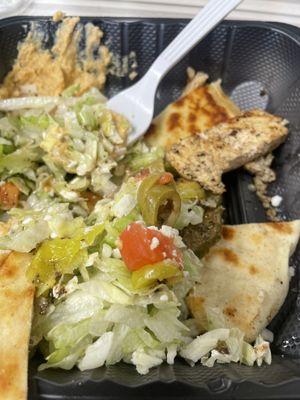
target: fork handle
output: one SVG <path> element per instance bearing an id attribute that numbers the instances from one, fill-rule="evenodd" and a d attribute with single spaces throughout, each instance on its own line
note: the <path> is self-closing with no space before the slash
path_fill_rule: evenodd
<path id="1" fill-rule="evenodd" d="M 156 75 L 158 83 L 164 75 L 179 61 L 204 37 L 223 19 L 227 16 L 229 12 L 233 10 L 243 0 L 210 0 L 206 5 L 177 36 L 164 50 L 155 61 L 150 68 L 152 74 Z"/>

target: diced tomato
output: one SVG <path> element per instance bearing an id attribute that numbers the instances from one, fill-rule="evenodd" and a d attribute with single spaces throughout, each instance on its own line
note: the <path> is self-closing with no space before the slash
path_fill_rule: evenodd
<path id="1" fill-rule="evenodd" d="M 87 203 L 87 205 L 89 212 L 93 211 L 94 208 L 96 203 L 101 199 L 101 196 L 97 195 L 99 194 L 94 194 L 94 193 L 88 190 L 81 193 L 82 197 L 86 199 Z"/>
<path id="2" fill-rule="evenodd" d="M 0 208 L 3 210 L 8 210 L 12 208 L 17 206 L 20 192 L 18 188 L 12 183 L 11 182 L 7 182 L 0 186 Z"/>
<path id="3" fill-rule="evenodd" d="M 165 172 L 160 178 L 158 181 L 158 184 L 163 185 L 165 185 L 169 183 L 173 180 L 173 175 L 171 173 L 167 172 Z"/>
<path id="4" fill-rule="evenodd" d="M 136 181 L 140 181 L 142 180 L 150 174 L 150 172 L 149 168 L 145 168 L 143 169 L 136 174 L 134 178 L 135 178 Z"/>
<path id="5" fill-rule="evenodd" d="M 123 259 L 128 269 L 134 271 L 146 265 L 157 263 L 166 259 L 174 260 L 181 268 L 182 264 L 182 253 L 174 244 L 173 238 L 168 237 L 157 230 L 145 227 L 142 223 L 134 222 L 129 225 L 122 233 L 120 236 L 121 242 L 121 247 L 120 251 Z"/>

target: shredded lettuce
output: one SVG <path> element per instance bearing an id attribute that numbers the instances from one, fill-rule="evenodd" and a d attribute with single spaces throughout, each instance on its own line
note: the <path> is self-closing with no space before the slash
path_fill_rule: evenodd
<path id="1" fill-rule="evenodd" d="M 27 170 L 34 167 L 34 162 L 39 160 L 40 156 L 37 150 L 32 148 L 25 148 L 19 151 L 19 149 L 12 153 L 5 155 L 1 155 L 0 160 L 0 174 L 4 174 L 5 177 L 10 176 L 22 173 Z"/>
<path id="2" fill-rule="evenodd" d="M 267 364 L 271 364 L 271 355 L 269 343 L 263 340 L 261 336 L 258 336 L 254 345 L 252 346 L 248 343 L 244 341 L 244 335 L 239 329 L 235 328 L 228 329 L 220 328 L 221 329 L 216 329 L 199 336 L 190 343 L 184 346 L 180 351 L 180 355 L 188 361 L 194 363 L 200 361 L 204 366 L 212 367 L 215 362 L 222 363 L 239 362 L 251 366 L 256 362 L 259 367 L 264 360 Z"/>
<path id="3" fill-rule="evenodd" d="M 57 297 L 56 304 L 51 306 L 45 315 L 35 315 L 33 326 L 33 337 L 47 342 L 49 351 L 45 363 L 40 368 L 58 367 L 67 369 L 77 365 L 80 370 L 84 370 L 117 363 L 122 360 L 135 366 L 138 372 L 142 374 L 148 373 L 150 369 L 166 361 L 171 365 L 178 353 L 190 363 L 200 362 L 204 365 L 210 367 L 217 363 L 239 362 L 249 365 L 271 362 L 269 343 L 259 337 L 253 346 L 245 342 L 243 333 L 237 329 L 220 328 L 212 330 L 193 339 L 198 333 L 194 320 L 186 320 L 187 316 L 183 310 L 184 296 L 199 276 L 199 270 L 203 267 L 200 261 L 190 250 L 184 249 L 184 265 L 187 274 L 185 282 L 170 288 L 162 283 L 145 290 L 135 291 L 132 287 L 130 273 L 122 260 L 113 257 L 113 247 L 106 248 L 107 258 L 96 252 L 91 254 L 91 263 L 93 270 L 86 282 L 74 282 L 71 293 Z"/>
<path id="4" fill-rule="evenodd" d="M 147 374 L 151 368 L 152 368 L 159 365 L 163 362 L 165 357 L 160 354 L 149 354 L 143 349 L 140 348 L 133 352 L 132 357 L 132 362 L 135 366 L 136 364 L 137 371 L 141 374 Z"/>
<path id="5" fill-rule="evenodd" d="M 41 179 L 39 169 L 36 163 L 43 164 L 49 176 L 49 184 L 56 195 L 70 202 L 81 201 L 76 191 L 91 190 L 102 195 L 110 194 L 116 190 L 116 186 L 112 180 L 112 170 L 117 166 L 116 161 L 125 155 L 126 137 L 129 131 L 129 126 L 123 117 L 114 114 L 106 108 L 104 96 L 94 88 L 79 98 L 72 97 L 78 87 L 69 87 L 62 97 L 45 98 L 37 97 L 4 100 L 0 102 L 0 108 L 7 112 L 0 120 L 1 149 L 0 154 L 0 180 L 19 174 L 34 182 L 36 189 Z M 68 174 L 74 175 L 72 180 L 68 180 Z"/>
<path id="6" fill-rule="evenodd" d="M 112 211 L 116 217 L 120 218 L 129 214 L 135 207 L 137 203 L 135 198 L 133 196 L 129 194 L 124 194 L 126 195 L 122 196 L 120 200 L 116 202 L 115 203 L 112 208 Z"/>
<path id="7" fill-rule="evenodd" d="M 22 228 L 22 226 L 16 233 L 12 231 L 7 235 L 0 237 L 0 248 L 4 250 L 12 250 L 20 252 L 27 253 L 34 249 L 37 245 L 49 237 L 50 233 L 49 227 L 46 221 L 39 221 L 34 224 L 30 224 Z"/>
<path id="8" fill-rule="evenodd" d="M 88 346 L 85 352 L 84 357 L 80 360 L 78 364 L 78 368 L 83 371 L 84 370 L 91 369 L 103 366 L 110 353 L 113 342 L 114 336 L 114 332 L 106 332 L 101 336 L 92 344 Z"/>
<path id="9" fill-rule="evenodd" d="M 133 172 L 136 172 L 151 165 L 152 164 L 158 161 L 162 161 L 164 157 L 164 152 L 162 148 L 158 147 L 149 148 L 143 142 L 139 142 L 132 147 L 132 148 L 128 150 L 124 161 Z"/>
<path id="10" fill-rule="evenodd" d="M 32 97 L 16 98 L 0 100 L 0 110 L 3 111 L 11 111 L 23 109 L 30 109 L 39 108 L 52 107 L 58 104 L 60 99 L 57 97 L 46 96 L 44 97 Z"/>
<path id="11" fill-rule="evenodd" d="M 178 345 L 185 342 L 189 334 L 189 328 L 179 320 L 180 312 L 171 291 L 162 284 L 150 292 L 144 292 L 137 295 L 129 290 L 125 291 L 118 287 L 119 283 L 110 273 L 110 268 L 106 273 L 104 267 L 86 282 L 77 285 L 75 291 L 59 299 L 57 305 L 44 315 L 39 315 L 35 318 L 33 335 L 47 340 L 52 351 L 47 358 L 47 363 L 43 365 L 42 369 L 55 366 L 62 368 L 68 368 L 76 363 L 81 370 L 92 368 L 106 364 L 110 365 L 123 360 L 134 364 L 140 373 L 145 373 L 153 366 L 162 363 L 166 358 L 167 353 L 169 362 L 173 362 Z M 80 348 L 75 350 L 76 343 L 81 343 L 86 340 L 84 351 Z M 115 260 L 116 264 L 121 264 L 122 260 Z"/>

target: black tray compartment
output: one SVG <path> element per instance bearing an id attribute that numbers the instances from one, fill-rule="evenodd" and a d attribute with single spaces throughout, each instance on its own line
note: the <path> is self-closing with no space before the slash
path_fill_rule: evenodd
<path id="1" fill-rule="evenodd" d="M 277 150 L 274 165 L 277 175 L 277 181 L 270 186 L 270 195 L 281 194 L 283 198 L 280 214 L 283 219 L 300 219 L 300 28 L 278 23 L 225 21 L 219 25 L 174 68 L 167 75 L 160 84 L 156 100 L 156 114 L 179 95 L 186 81 L 186 68 L 190 66 L 208 73 L 211 80 L 221 78 L 226 92 L 244 109 L 263 107 L 290 120 L 290 133 L 286 142 Z M 271 328 L 275 335 L 272 365 L 252 368 L 234 364 L 218 365 L 211 369 L 200 366 L 190 367 L 180 359 L 172 366 L 164 365 L 150 371 L 147 376 L 139 376 L 132 366 L 122 364 L 106 368 L 82 372 L 75 370 L 70 371 L 52 370 L 36 373 L 37 359 L 31 362 L 29 399 L 72 400 L 121 399 L 201 399 L 300 399 L 300 296 L 299 285 L 300 251 L 298 251 L 290 264 L 297 266 L 296 274 L 291 281 L 291 289 L 282 310 L 272 323 Z M 92 22 L 102 28 L 105 33 L 105 40 L 112 52 L 121 57 L 135 51 L 137 55 L 139 78 L 145 73 L 156 57 L 188 21 L 180 19 L 117 19 L 92 17 L 82 18 L 82 22 Z M 247 189 L 252 179 L 241 170 L 226 176 L 228 213 L 230 223 L 260 222 L 266 220 L 263 208 L 254 194 Z M 47 17 L 14 17 L 0 21 L 0 80 L 9 71 L 17 54 L 17 43 L 26 36 L 32 21 L 36 21 L 47 34 L 46 46 L 52 43 L 56 25 Z M 134 83 L 127 78 L 109 77 L 105 93 L 109 96 Z"/>

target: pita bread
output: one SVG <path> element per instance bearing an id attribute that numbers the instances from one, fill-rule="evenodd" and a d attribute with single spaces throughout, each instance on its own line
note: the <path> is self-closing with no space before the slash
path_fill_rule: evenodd
<path id="1" fill-rule="evenodd" d="M 222 174 L 229 171 L 236 169 L 249 162 L 271 151 L 284 141 L 287 135 L 286 121 L 280 117 L 272 115 L 266 112 L 259 110 L 253 110 L 242 114 L 199 134 L 183 139 L 178 143 L 173 145 L 166 155 L 167 159 L 180 175 L 187 179 L 197 181 L 206 189 L 219 194 L 224 191 L 224 186 L 221 181 Z"/>
<path id="2" fill-rule="evenodd" d="M 168 149 L 175 143 L 184 138 L 206 130 L 219 123 L 225 121 L 229 118 L 238 115 L 240 112 L 239 108 L 226 96 L 221 87 L 221 81 L 219 80 L 210 84 L 204 84 L 208 77 L 206 74 L 198 73 L 193 80 L 189 82 L 180 98 L 166 107 L 164 111 L 154 119 L 145 137 L 146 143 L 152 146 L 159 146 Z"/>
<path id="3" fill-rule="evenodd" d="M 202 332 L 215 328 L 226 328 L 237 327 L 243 331 L 247 341 L 252 342 L 257 336 L 271 321 L 282 305 L 288 292 L 289 286 L 289 259 L 297 245 L 300 233 L 300 219 L 292 222 L 281 222 L 239 225 L 235 226 L 224 226 L 222 232 L 222 239 L 210 249 L 209 253 L 202 259 L 204 266 L 201 273 L 201 281 L 187 297 L 187 304 L 199 327 Z"/>
<path id="4" fill-rule="evenodd" d="M 31 256 L 27 254 L 12 252 L 9 254 L 4 252 L 0 256 L 0 399 L 7 400 L 23 400 L 27 399 L 27 381 L 28 359 L 28 352 L 31 323 L 34 288 L 27 280 L 25 275 L 27 266 L 30 262 Z"/>

